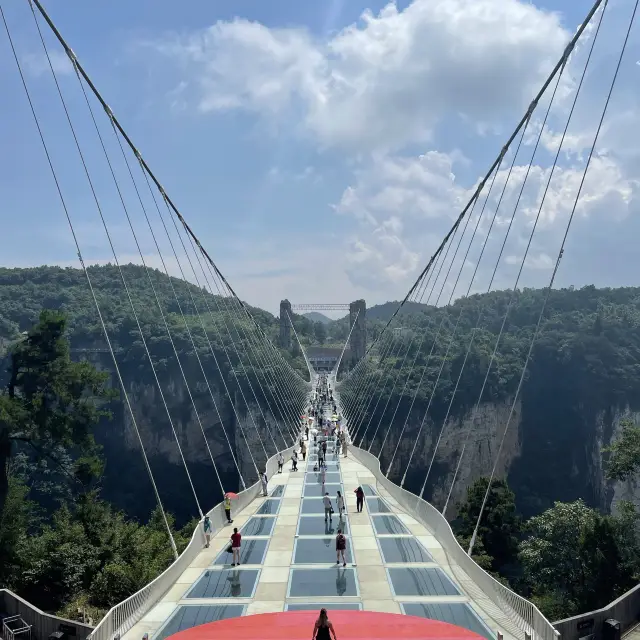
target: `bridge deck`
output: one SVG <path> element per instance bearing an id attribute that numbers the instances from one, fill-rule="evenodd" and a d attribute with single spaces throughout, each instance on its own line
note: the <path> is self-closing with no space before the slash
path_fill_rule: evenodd
<path id="1" fill-rule="evenodd" d="M 269 482 L 269 497 L 256 499 L 240 513 L 232 514 L 235 523 L 224 528 L 212 540 L 210 548 L 204 548 L 163 598 L 124 636 L 123 640 L 138 640 L 146 633 L 155 640 L 164 638 L 180 630 L 222 618 L 304 608 L 349 608 L 418 615 L 450 622 L 491 639 L 498 630 L 508 639 L 523 636 L 490 600 L 483 595 L 460 569 L 449 562 L 446 554 L 430 530 L 406 512 L 380 487 L 370 471 L 351 456 L 337 460 L 334 453 L 330 453 L 325 487 L 334 500 L 338 488 L 344 492 L 347 514 L 341 523 L 334 513 L 332 526 L 325 526 L 321 496 L 322 487 L 319 475 L 313 472 L 315 456 L 299 462 L 297 472 L 292 472 L 288 461 L 282 474 L 276 474 Z M 231 557 L 225 553 L 233 526 L 238 526 L 243 535 L 243 564 L 238 568 L 230 567 Z M 348 567 L 337 566 L 334 540 L 337 527 L 347 527 Z M 363 511 L 357 514 L 354 489 L 362 485 L 367 494 Z"/>

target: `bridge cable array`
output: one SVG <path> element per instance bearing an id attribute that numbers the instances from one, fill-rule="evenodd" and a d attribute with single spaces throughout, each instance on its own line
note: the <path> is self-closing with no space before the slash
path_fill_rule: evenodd
<path id="1" fill-rule="evenodd" d="M 193 415 L 199 426 L 212 467 L 222 495 L 228 490 L 209 442 L 214 433 L 204 425 L 212 421 L 204 417 L 202 393 L 198 402 L 192 391 L 194 372 L 189 370 L 178 353 L 175 317 L 169 318 L 160 299 L 158 274 L 149 267 L 132 214 L 138 206 L 144 218 L 203 380 L 234 468 L 243 489 L 247 487 L 246 475 L 236 454 L 228 429 L 236 428 L 250 458 L 256 480 L 268 457 L 293 444 L 298 428 L 300 413 L 306 402 L 309 385 L 286 361 L 243 302 L 238 297 L 168 197 L 62 37 L 37 1 L 27 1 L 44 54 L 84 175 L 113 259 L 131 315 L 163 409 L 200 518 L 204 513 L 183 448 L 186 441 L 176 428 L 176 408 L 170 406 L 166 393 L 170 381 L 159 372 L 158 366 L 167 367 L 150 345 L 158 340 L 150 332 L 150 309 L 139 307 L 129 269 L 121 263 L 96 180 L 53 64 L 35 9 L 41 13 L 69 56 L 112 184 L 135 245 L 161 326 L 177 364 Z M 111 336 L 110 322 L 105 318 L 104 305 L 83 252 L 69 204 L 26 79 L 4 10 L 0 4 L 0 13 L 20 79 L 74 244 L 113 366 L 141 452 L 157 506 L 161 510 L 172 550 L 177 557 L 177 548 L 163 504 L 132 397 L 133 387 L 126 382 L 121 358 Z M 136 159 L 183 280 L 172 278 L 143 194 L 126 151 L 127 145 Z M 105 111 L 119 151 L 110 152 L 87 91 L 87 85 Z M 204 304 L 198 307 L 176 248 L 176 239 L 184 252 Z M 236 420 L 226 424 L 211 381 L 213 374 Z M 118 176 L 113 153 L 121 157 L 126 176 L 135 194 L 133 207 L 128 200 L 122 181 Z M 224 368 L 209 336 L 216 335 L 236 389 L 229 388 Z M 240 394 L 250 424 L 243 424 L 234 393 Z M 202 359 L 208 350 L 194 333 L 198 324 L 215 367 Z M 161 211 L 156 189 L 173 223 L 173 231 L 169 230 Z M 199 323 L 190 325 L 184 306 L 188 299 Z M 201 284 L 192 256 L 197 260 L 205 285 Z M 253 427 L 255 438 L 248 436 L 247 426 Z M 187 297 L 177 291 L 178 284 L 184 287 Z M 260 431 L 271 441 L 266 446 Z M 246 385 L 254 404 L 245 394 Z M 247 366 L 254 373 L 252 382 Z M 201 311 L 207 309 L 206 321 Z"/>
<path id="2" fill-rule="evenodd" d="M 564 144 L 591 60 L 609 0 L 595 4 L 565 49 L 561 58 L 486 175 L 480 182 L 455 223 L 390 319 L 378 334 L 363 358 L 336 386 L 354 443 L 373 453 L 374 442 L 381 460 L 385 457 L 386 477 L 396 470 L 402 476 L 399 483 L 402 488 L 421 446 L 423 431 L 427 425 L 427 442 L 433 432 L 433 441 L 425 476 L 416 489 L 416 496 L 424 497 L 442 443 L 453 422 L 454 403 L 464 382 L 464 373 L 471 361 L 474 344 L 480 340 L 481 350 L 487 349 L 487 362 L 483 380 L 461 436 L 451 478 L 431 480 L 435 489 L 438 480 L 445 482 L 441 512 L 446 515 L 456 484 L 462 480 L 461 470 L 472 436 L 476 435 L 481 406 L 494 377 L 496 358 L 501 348 L 509 314 L 518 295 L 520 281 Z M 489 241 L 501 228 L 505 228 L 486 290 L 487 294 L 492 290 L 516 217 L 523 218 L 526 213 L 520 203 L 534 163 L 567 66 L 575 60 L 576 45 L 583 34 L 590 37 L 590 45 L 556 151 L 543 190 L 514 282 L 505 305 L 500 326 L 490 351 L 484 327 L 488 298 L 478 300 L 476 317 L 469 327 L 466 348 L 452 359 L 460 330 L 468 323 L 469 308 L 462 303 L 474 294 L 476 276 Z M 490 473 L 485 493 L 468 550 L 471 554 L 499 465 L 508 430 L 516 410 L 535 343 L 540 332 L 548 301 L 591 162 L 635 18 L 638 4 L 636 0 L 607 97 L 587 160 L 582 169 L 580 182 L 551 277 L 543 295 L 542 305 L 523 360 L 518 383 L 511 396 L 510 407 L 503 429 L 496 429 L 497 452 L 490 454 Z M 429 315 L 419 337 L 414 330 L 408 339 L 404 339 L 404 329 L 392 330 L 392 324 L 398 324 L 402 307 L 408 302 L 421 302 L 428 288 L 426 303 L 439 311 Z M 466 291 L 453 303 L 475 237 L 484 236 Z M 437 390 L 442 384 L 444 371 L 450 372 L 454 360 L 460 360 L 455 385 L 449 382 L 439 391 L 448 402 L 436 412 L 445 414 L 443 419 L 433 414 Z M 526 163 L 526 171 L 518 171 L 519 186 L 512 181 L 523 145 L 532 146 L 532 152 Z M 469 225 L 475 215 L 475 224 L 465 252 L 450 282 L 450 275 Z M 507 194 L 518 193 L 506 225 L 501 210 Z M 553 86 L 543 115 L 538 122 L 534 118 L 552 81 Z M 410 452 L 402 461 L 404 468 L 396 469 L 400 452 L 408 437 Z M 494 209 L 491 221 L 483 227 L 483 216 L 490 200 Z M 451 258 L 449 254 L 463 218 L 465 222 Z M 431 359 L 437 356 L 440 362 L 436 372 L 430 369 Z M 423 351 L 431 332 L 433 337 L 428 355 Z M 393 394 L 399 395 L 395 407 L 388 417 Z M 497 196 L 492 195 L 499 177 L 502 185 Z M 441 295 L 449 292 L 448 301 L 440 308 Z M 483 204 L 479 213 L 474 211 L 484 193 Z M 416 422 L 412 414 L 415 410 L 423 416 Z M 437 330 L 433 331 L 436 316 L 441 318 Z M 518 141 L 513 153 L 510 147 L 517 137 Z M 432 294 L 437 288 L 438 292 L 432 303 Z M 391 444 L 389 455 L 384 448 Z M 421 372 L 414 376 L 418 364 Z M 533 139 L 530 131 L 536 128 Z"/>

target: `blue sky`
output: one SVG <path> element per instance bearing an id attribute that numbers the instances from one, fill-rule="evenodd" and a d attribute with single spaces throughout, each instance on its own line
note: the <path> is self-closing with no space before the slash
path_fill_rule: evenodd
<path id="1" fill-rule="evenodd" d="M 47 0 L 47 10 L 153 170 L 241 297 L 274 312 L 285 295 L 295 302 L 347 302 L 362 296 L 371 304 L 402 297 L 501 146 L 591 4 L 585 1 L 520 3 L 516 0 L 417 0 L 390 5 L 380 2 L 205 1 L 171 2 L 163 0 L 100 3 L 75 0 Z M 638 285 L 632 265 L 636 255 L 640 137 L 638 32 L 634 31 L 559 275 L 559 284 Z M 4 33 L 0 30 L 0 183 L 3 265 L 76 264 L 75 252 Z M 548 281 L 633 3 L 628 0 L 611 0 L 561 159 L 521 283 L 540 287 Z M 107 262 L 112 257 L 26 3 L 6 1 L 3 6 L 87 262 Z M 511 287 L 544 183 L 589 45 L 588 38 L 570 63 L 539 152 L 531 162 L 538 111 L 497 215 L 498 231 L 505 229 L 517 199 L 518 182 L 531 164 L 528 184 L 494 285 Z M 140 261 L 77 80 L 56 42 L 44 32 L 120 259 Z M 148 264 L 161 266 L 107 119 L 97 110 L 103 134 Z M 472 291 L 488 286 L 500 240 L 499 233 L 484 255 Z M 481 244 L 473 246 L 463 272 L 470 278 Z M 512 157 L 508 155 L 496 185 L 503 183 Z M 486 216 L 497 206 L 498 190 L 491 195 Z M 464 283 L 456 290 L 445 288 L 445 297 L 464 294 Z M 170 248 L 165 240 L 160 249 L 170 257 Z M 179 271 L 174 259 L 168 261 L 171 272 Z"/>

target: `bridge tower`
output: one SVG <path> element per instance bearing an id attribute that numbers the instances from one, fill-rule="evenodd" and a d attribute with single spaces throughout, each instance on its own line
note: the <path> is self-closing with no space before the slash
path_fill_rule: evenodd
<path id="1" fill-rule="evenodd" d="M 349 346 L 352 366 L 365 356 L 366 348 L 366 300 L 360 299 L 349 304 L 350 316 L 350 324 L 353 328 L 351 334 Z"/>
<path id="2" fill-rule="evenodd" d="M 291 347 L 291 328 L 290 319 L 292 311 L 291 304 L 287 299 L 281 301 L 280 306 L 279 342 L 281 348 L 289 350 Z"/>

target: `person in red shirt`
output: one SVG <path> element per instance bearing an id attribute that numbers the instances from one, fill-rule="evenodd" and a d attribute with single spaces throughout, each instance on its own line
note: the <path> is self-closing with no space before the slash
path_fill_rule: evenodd
<path id="1" fill-rule="evenodd" d="M 232 566 L 240 565 L 241 536 L 237 528 L 234 528 L 234 532 L 231 536 L 232 558 Z"/>

